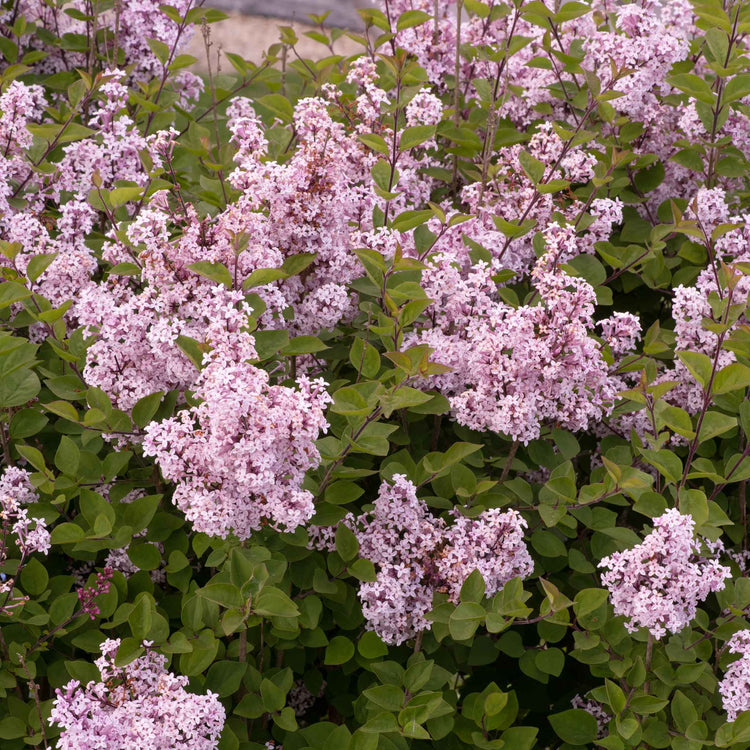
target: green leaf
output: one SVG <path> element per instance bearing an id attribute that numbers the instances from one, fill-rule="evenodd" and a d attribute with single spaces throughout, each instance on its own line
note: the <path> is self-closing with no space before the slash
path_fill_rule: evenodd
<path id="1" fill-rule="evenodd" d="M 143 428 L 150 422 L 158 409 L 164 396 L 164 391 L 159 391 L 143 397 L 137 401 L 132 410 L 132 418 L 134 423 L 139 427 Z"/>
<path id="2" fill-rule="evenodd" d="M 253 611 L 260 615 L 270 617 L 298 617 L 300 613 L 296 604 L 283 592 L 279 589 L 271 586 L 266 586 L 261 591 L 253 602 L 252 607 Z"/>
<path id="3" fill-rule="evenodd" d="M 19 739 L 25 737 L 27 733 L 27 724 L 19 718 L 12 716 L 5 716 L 0 722 L 0 739 L 9 740 Z"/>
<path id="4" fill-rule="evenodd" d="M 641 695 L 633 698 L 629 704 L 629 708 L 635 713 L 641 715 L 650 715 L 658 712 L 666 706 L 669 702 L 668 700 L 649 695 Z"/>
<path id="5" fill-rule="evenodd" d="M 420 10 L 407 10 L 399 15 L 396 25 L 397 32 L 399 31 L 422 24 L 431 19 L 432 15 Z"/>
<path id="6" fill-rule="evenodd" d="M 641 454 L 647 462 L 659 470 L 659 471 L 669 482 L 678 483 L 682 476 L 683 470 L 682 461 L 674 452 L 663 449 L 658 451 L 645 449 L 641 449 Z"/>
<path id="7" fill-rule="evenodd" d="M 479 570 L 475 569 L 471 573 L 465 580 L 460 591 L 460 602 L 472 602 L 479 603 L 484 599 L 486 589 L 485 582 Z"/>
<path id="8" fill-rule="evenodd" d="M 59 525 L 54 528 L 51 533 L 51 542 L 53 545 L 77 542 L 84 538 L 84 531 L 78 524 L 65 522 Z"/>
<path id="9" fill-rule="evenodd" d="M 291 123 L 293 116 L 293 108 L 288 98 L 278 94 L 268 94 L 258 98 L 257 102 L 270 111 L 275 116 L 285 123 Z"/>
<path id="10" fill-rule="evenodd" d="M 45 415 L 32 408 L 28 408 L 16 412 L 11 420 L 9 428 L 10 437 L 15 440 L 26 438 L 38 434 L 45 427 L 49 420 Z"/>
<path id="11" fill-rule="evenodd" d="M 20 581 L 24 591 L 33 596 L 38 596 L 46 590 L 49 580 L 49 576 L 44 565 L 35 557 L 31 557 L 31 559 L 27 560 L 21 570 L 20 577 Z"/>
<path id="12" fill-rule="evenodd" d="M 671 703 L 671 714 L 679 731 L 684 733 L 692 723 L 698 719 L 698 714 L 694 704 L 682 691 L 676 690 Z"/>
<path id="13" fill-rule="evenodd" d="M 535 665 L 542 673 L 551 675 L 556 677 L 561 674 L 565 663 L 565 657 L 563 652 L 557 648 L 547 648 L 537 652 L 535 659 Z"/>
<path id="14" fill-rule="evenodd" d="M 280 353 L 287 356 L 310 354 L 324 350 L 329 347 L 315 336 L 307 335 L 293 337 L 286 346 L 280 349 Z"/>
<path id="15" fill-rule="evenodd" d="M 176 341 L 177 345 L 181 350 L 191 361 L 197 369 L 201 369 L 204 354 L 208 351 L 208 347 L 192 338 L 184 335 L 178 335 Z"/>
<path id="16" fill-rule="evenodd" d="M 545 172 L 545 167 L 544 163 L 534 157 L 526 151 L 520 151 L 518 158 L 519 162 L 525 173 L 534 184 L 538 183 L 543 179 Z"/>
<path id="17" fill-rule="evenodd" d="M 136 640 L 141 641 L 147 637 L 152 625 L 152 615 L 154 608 L 154 604 L 148 593 L 142 591 L 136 598 L 128 620 L 133 636 Z"/>
<path id="18" fill-rule="evenodd" d="M 54 462 L 58 470 L 70 476 L 75 476 L 80 460 L 80 450 L 74 441 L 66 435 L 61 437 L 59 445 L 55 455 Z"/>
<path id="19" fill-rule="evenodd" d="M 467 640 L 473 636 L 477 628 L 484 620 L 486 616 L 486 611 L 480 604 L 473 602 L 461 602 L 451 614 L 449 620 L 448 625 L 450 634 L 453 639 L 459 641 Z"/>
<path id="20" fill-rule="evenodd" d="M 418 126 L 407 127 L 402 131 L 399 144 L 401 150 L 407 150 L 418 146 L 434 137 L 436 132 L 436 126 L 424 125 L 416 125 Z"/>
<path id="21" fill-rule="evenodd" d="M 238 587 L 229 583 L 215 582 L 217 583 L 210 583 L 196 591 L 197 595 L 201 598 L 219 605 L 226 608 L 241 607 L 246 603 L 242 596 Z"/>
<path id="22" fill-rule="evenodd" d="M 698 383 L 705 389 L 711 377 L 712 369 L 712 362 L 708 356 L 700 352 L 684 351 L 679 351 L 677 354 L 680 360 L 688 369 Z"/>
<path id="23" fill-rule="evenodd" d="M 715 95 L 707 81 L 697 75 L 689 73 L 684 73 L 669 77 L 666 81 L 676 88 L 686 93 L 692 97 L 711 106 L 714 106 Z"/>
<path id="24" fill-rule="evenodd" d="M 204 688 L 219 695 L 219 697 L 227 697 L 235 694 L 239 689 L 243 678 L 247 670 L 248 664 L 229 660 L 223 660 L 213 663 L 207 673 Z"/>
<path id="25" fill-rule="evenodd" d="M 405 701 L 405 691 L 396 685 L 380 685 L 367 689 L 363 693 L 364 697 L 375 706 L 393 712 L 399 711 L 403 708 Z"/>
<path id="26" fill-rule="evenodd" d="M 390 151 L 389 147 L 381 136 L 374 134 L 361 134 L 357 136 L 360 141 L 374 151 L 388 157 L 390 156 Z"/>
<path id="27" fill-rule="evenodd" d="M 407 386 L 403 386 L 391 393 L 384 394 L 380 399 L 380 403 L 383 409 L 383 414 L 387 418 L 395 411 L 402 409 L 407 409 L 412 406 L 417 406 L 431 400 L 433 394 L 426 393 L 414 388 Z"/>
<path id="28" fill-rule="evenodd" d="M 433 215 L 432 210 L 409 210 L 401 212 L 391 223 L 393 229 L 400 232 L 407 232 L 427 222 Z"/>
<path id="29" fill-rule="evenodd" d="M 41 384 L 36 374 L 30 370 L 23 367 L 7 374 L 0 374 L 0 408 L 7 408 L 24 406 L 38 395 L 41 389 Z M 1 290 L 3 285 L 0 285 Z"/>
<path id="30" fill-rule="evenodd" d="M 594 742 L 598 731 L 596 719 L 589 713 L 582 709 L 572 709 L 549 716 L 549 721 L 558 737 L 572 745 L 587 745 Z"/>
<path id="31" fill-rule="evenodd" d="M 722 103 L 730 103 L 736 101 L 750 95 L 750 75 L 746 74 L 737 74 L 728 81 L 725 86 L 722 95 Z"/>
<path id="32" fill-rule="evenodd" d="M 359 640 L 357 648 L 359 652 L 364 658 L 371 659 L 379 658 L 388 654 L 388 647 L 377 634 L 371 631 L 365 631 Z"/>
<path id="33" fill-rule="evenodd" d="M 364 489 L 354 482 L 345 480 L 340 480 L 329 485 L 325 491 L 325 501 L 337 505 L 345 504 L 352 502 L 358 498 L 364 493 Z"/>
<path id="34" fill-rule="evenodd" d="M 141 570 L 155 570 L 160 567 L 162 558 L 158 548 L 153 544 L 146 542 L 145 543 L 133 544 L 130 545 L 127 552 L 129 558 L 135 566 Z"/>
<path id="35" fill-rule="evenodd" d="M 344 636 L 335 636 L 330 642 L 326 648 L 324 660 L 324 665 L 334 666 L 343 664 L 347 662 L 354 656 L 355 650 L 354 645 L 350 639 Z"/>
<path id="36" fill-rule="evenodd" d="M 356 560 L 348 566 L 348 572 L 359 580 L 365 582 L 373 582 L 378 578 L 373 564 L 370 560 L 362 559 Z"/>
<path id="37" fill-rule="evenodd" d="M 355 558 L 359 550 L 359 544 L 355 535 L 344 523 L 338 525 L 335 536 L 335 540 L 336 550 L 343 560 L 347 562 Z"/>
<path id="38" fill-rule="evenodd" d="M 619 715 L 624 709 L 626 705 L 626 697 L 622 689 L 611 680 L 605 678 L 605 688 L 609 704 L 615 714 Z"/>
<path id="39" fill-rule="evenodd" d="M 69 401 L 56 400 L 47 403 L 43 405 L 46 410 L 63 418 L 73 422 L 79 422 L 79 415 L 75 407 Z"/>
<path id="40" fill-rule="evenodd" d="M 701 424 L 699 436 L 699 441 L 704 442 L 723 434 L 733 429 L 737 426 L 737 418 L 713 410 L 706 413 Z"/>
<path id="41" fill-rule="evenodd" d="M 54 260 L 58 254 L 55 253 L 34 255 L 29 262 L 26 269 L 26 275 L 29 280 L 36 281 L 44 272 Z"/>
<path id="42" fill-rule="evenodd" d="M 720 395 L 736 390 L 744 389 L 750 386 L 750 368 L 740 363 L 733 363 L 716 373 L 712 388 L 713 395 Z"/>
<path id="43" fill-rule="evenodd" d="M 261 683 L 260 688 L 261 697 L 263 705 L 267 712 L 272 712 L 279 711 L 284 707 L 286 700 L 286 692 L 280 688 L 269 679 L 264 678 Z"/>
<path id="44" fill-rule="evenodd" d="M 187 268 L 208 279 L 224 285 L 231 289 L 233 285 L 232 274 L 225 265 L 218 262 L 200 261 L 189 265 L 188 264 Z"/>

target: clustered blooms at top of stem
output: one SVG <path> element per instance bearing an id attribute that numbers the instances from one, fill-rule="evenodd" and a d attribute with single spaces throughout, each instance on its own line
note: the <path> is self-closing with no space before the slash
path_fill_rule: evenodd
<path id="1" fill-rule="evenodd" d="M 84 18 L 91 17 L 92 5 L 85 0 L 70 0 L 63 5 L 50 4 L 42 0 L 20 0 L 15 4 L 14 17 L 25 16 L 27 22 L 34 23 L 56 37 L 67 35 L 83 35 L 89 38 L 89 51 L 75 51 L 45 44 L 43 48 L 47 54 L 33 65 L 35 72 L 45 74 L 68 70 L 74 67 L 87 68 L 91 54 L 95 51 L 114 63 L 131 68 L 130 77 L 132 82 L 149 81 L 164 74 L 165 66 L 147 40 L 156 40 L 176 52 L 188 42 L 193 33 L 193 25 L 179 25 L 162 11 L 158 0 L 130 0 L 116 4 L 111 22 L 92 29 Z M 183 104 L 197 96 L 203 88 L 203 81 L 194 73 L 183 69 L 170 77 L 169 83 L 180 95 Z M 173 0 L 170 4 L 182 17 L 195 3 L 191 0 Z M 0 22 L 10 20 L 11 12 L 0 13 Z M 122 55 L 119 61 L 114 55 Z"/>
<path id="2" fill-rule="evenodd" d="M 436 256 L 424 273 L 425 291 L 434 300 L 432 327 L 416 332 L 412 340 L 435 348 L 434 360 L 452 368 L 450 373 L 434 377 L 435 384 L 449 396 L 457 421 L 473 429 L 500 432 L 525 443 L 539 436 L 542 424 L 558 422 L 568 429 L 582 430 L 608 412 L 614 404 L 620 381 L 611 377 L 599 343 L 590 335 L 594 327 L 594 290 L 586 281 L 548 270 L 540 261 L 534 271 L 538 303 L 514 307 L 500 300 L 489 267 L 478 264 L 465 278 L 448 256 Z M 601 321 L 606 337 L 618 353 L 638 337 L 641 326 L 632 315 Z"/>
<path id="3" fill-rule="evenodd" d="M 172 675 L 166 668 L 167 658 L 150 649 L 150 642 L 144 642 L 146 653 L 121 668 L 115 662 L 121 639 L 107 639 L 101 646 L 102 655 L 95 663 L 101 674 L 100 682 L 91 681 L 84 688 L 78 680 L 72 680 L 62 689 L 58 689 L 49 720 L 63 729 L 58 742 L 59 750 L 142 750 L 147 747 L 156 750 L 215 750 L 225 721 L 225 710 L 215 693 L 200 695 L 187 692 L 188 677 Z"/>
<path id="4" fill-rule="evenodd" d="M 640 627 L 646 627 L 655 638 L 660 638 L 668 632 L 677 633 L 690 623 L 695 616 L 698 604 L 711 593 L 722 590 L 731 572 L 728 567 L 720 565 L 718 560 L 700 556 L 701 544 L 694 534 L 695 524 L 691 516 L 682 514 L 676 509 L 670 509 L 653 521 L 653 531 L 647 535 L 642 543 L 628 550 L 613 553 L 599 562 L 599 566 L 608 570 L 602 575 L 602 582 L 609 590 L 615 613 L 629 618 L 625 626 L 633 633 Z"/>
<path id="5" fill-rule="evenodd" d="M 359 555 L 376 564 L 377 580 L 360 584 L 359 594 L 368 628 L 375 631 L 386 643 L 399 644 L 430 627 L 426 615 L 432 608 L 433 592 L 445 592 L 453 603 L 457 603 L 462 585 L 473 570 L 478 570 L 484 579 L 487 596 L 495 595 L 511 578 L 530 576 L 534 566 L 523 540 L 524 519 L 515 510 L 487 509 L 475 518 L 467 518 L 456 511 L 451 525 L 431 514 L 425 502 L 417 497 L 415 485 L 402 475 L 394 475 L 392 481 L 382 483 L 372 511 L 356 517 L 351 515 L 341 521 L 354 532 L 360 546 Z M 332 528 L 312 528 L 311 543 L 320 548 L 335 548 Z"/>
<path id="6" fill-rule="evenodd" d="M 719 683 L 718 689 L 722 697 L 723 708 L 727 713 L 728 721 L 733 722 L 741 712 L 750 710 L 750 630 L 746 629 L 736 632 L 727 643 L 730 653 L 739 654 L 740 658 L 730 664 L 725 673 L 724 677 Z"/>
<path id="7" fill-rule="evenodd" d="M 197 380 L 194 396 L 200 402 L 173 418 L 147 425 L 143 453 L 155 457 L 165 477 L 177 484 L 172 501 L 184 511 L 196 530 L 223 537 L 231 533 L 244 540 L 266 523 L 291 531 L 310 520 L 314 513 L 313 495 L 300 487 L 306 471 L 319 463 L 320 457 L 314 442 L 327 427 L 323 409 L 330 399 L 322 380 L 312 381 L 303 376 L 298 379 L 298 389 L 269 384 L 268 372 L 247 363 L 256 358 L 252 336 L 242 331 L 227 331 L 219 322 L 210 327 L 214 348 L 204 356 L 204 367 Z"/>
<path id="8" fill-rule="evenodd" d="M 29 474 L 25 470 L 9 465 L 0 478 L 0 519 L 2 526 L 2 542 L 0 546 L 0 562 L 7 556 L 7 538 L 10 533 L 16 536 L 15 543 L 24 558 L 35 551 L 46 555 L 50 548 L 50 534 L 43 519 L 28 517 L 28 509 L 23 506 L 38 500 L 38 496 L 29 481 Z"/>

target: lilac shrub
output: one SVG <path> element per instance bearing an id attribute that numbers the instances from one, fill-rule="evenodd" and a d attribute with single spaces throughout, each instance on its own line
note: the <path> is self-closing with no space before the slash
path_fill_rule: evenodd
<path id="1" fill-rule="evenodd" d="M 747 485 L 750 475 L 749 201 L 750 145 L 750 15 L 742 0 L 527 2 L 520 0 L 387 0 L 359 12 L 364 30 L 347 32 L 356 54 L 337 55 L 341 32 L 312 17 L 321 56 L 306 60 L 290 26 L 266 52 L 219 49 L 211 25 L 225 16 L 197 1 L 0 0 L 0 662 L 0 740 L 10 750 L 24 748 L 374 748 L 742 747 L 750 742 L 746 665 L 750 607 Z M 204 40 L 205 61 L 186 54 L 185 43 L 197 33 Z"/>

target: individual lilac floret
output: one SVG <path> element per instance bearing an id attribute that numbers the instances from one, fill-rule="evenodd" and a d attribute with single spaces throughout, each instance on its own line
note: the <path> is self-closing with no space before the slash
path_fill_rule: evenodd
<path id="1" fill-rule="evenodd" d="M 49 721 L 64 728 L 57 743 L 60 750 L 215 750 L 226 719 L 225 710 L 214 693 L 200 695 L 187 692 L 188 677 L 171 674 L 166 668 L 166 657 L 150 650 L 148 642 L 143 642 L 147 653 L 124 667 L 115 667 L 115 659 L 120 643 L 119 639 L 105 641 L 101 647 L 102 655 L 95 663 L 101 674 L 101 682 L 90 681 L 84 688 L 77 679 L 58 690 Z"/>
<path id="2" fill-rule="evenodd" d="M 723 589 L 731 571 L 716 560 L 700 556 L 701 545 L 694 535 L 695 522 L 690 515 L 683 515 L 676 509 L 671 509 L 653 521 L 654 529 L 641 544 L 621 552 L 616 552 L 600 561 L 599 566 L 610 570 L 602 575 L 602 582 L 609 590 L 615 613 L 630 618 L 625 624 L 630 633 L 645 626 L 655 638 L 661 638 L 667 631 L 677 633 L 690 623 L 695 616 L 698 603 L 704 600 L 709 594 Z"/>
<path id="3" fill-rule="evenodd" d="M 727 714 L 727 720 L 732 723 L 741 712 L 750 710 L 750 630 L 744 629 L 734 634 L 728 642 L 729 652 L 736 654 L 740 654 L 740 658 L 731 664 L 727 669 L 723 679 L 719 684 L 719 691 L 722 696 L 722 705 Z"/>

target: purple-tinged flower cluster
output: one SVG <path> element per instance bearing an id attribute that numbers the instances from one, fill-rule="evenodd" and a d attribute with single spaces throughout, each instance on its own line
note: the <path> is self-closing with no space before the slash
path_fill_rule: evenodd
<path id="1" fill-rule="evenodd" d="M 204 357 L 204 367 L 197 379 L 194 395 L 199 403 L 162 422 L 153 422 L 145 428 L 144 453 L 155 458 L 165 478 L 177 484 L 172 500 L 186 515 L 197 531 L 225 537 L 231 533 L 244 540 L 266 523 L 290 531 L 307 522 L 314 513 L 313 494 L 300 487 L 307 470 L 318 465 L 320 457 L 314 442 L 328 427 L 323 409 L 330 400 L 323 381 L 299 377 L 297 389 L 269 384 L 269 373 L 248 363 L 256 357 L 252 336 L 242 332 L 227 334 L 219 323 L 210 328 L 215 348 Z"/>
<path id="2" fill-rule="evenodd" d="M 432 346 L 435 361 L 453 368 L 451 373 L 435 377 L 434 384 L 448 396 L 457 421 L 473 429 L 499 432 L 524 442 L 537 438 L 544 423 L 558 423 L 571 430 L 584 429 L 612 409 L 621 381 L 610 376 L 610 369 L 593 335 L 595 291 L 582 279 L 546 269 L 542 259 L 533 273 L 538 297 L 535 303 L 515 308 L 499 299 L 489 268 L 477 263 L 468 274 L 463 274 L 449 256 L 436 256 L 423 274 L 423 287 L 433 302 L 430 327 L 417 332 L 410 341 Z M 625 352 L 638 336 L 639 325 L 631 315 L 601 322 L 617 353 Z"/>
<path id="3" fill-rule="evenodd" d="M 96 574 L 96 578 L 94 582 L 91 586 L 84 586 L 78 589 L 77 593 L 82 612 L 88 615 L 90 619 L 94 620 L 99 615 L 100 611 L 95 602 L 97 596 L 108 593 L 110 589 L 110 584 L 113 574 L 113 569 L 107 566 L 101 572 Z"/>
<path id="4" fill-rule="evenodd" d="M 182 27 L 161 10 L 159 0 L 128 0 L 116 4 L 113 17 L 108 20 L 113 29 L 89 42 L 92 47 L 91 52 L 79 52 L 46 44 L 42 47 L 46 53 L 43 59 L 33 65 L 36 73 L 53 73 L 78 67 L 86 69 L 89 54 L 96 53 L 111 60 L 116 49 L 121 56 L 121 63 L 124 68 L 130 68 L 130 83 L 144 82 L 161 77 L 164 71 L 164 65 L 147 42 L 154 38 L 177 52 L 186 45 L 193 33 L 193 24 Z M 93 7 L 84 0 L 70 0 L 64 4 L 51 4 L 42 0 L 20 0 L 16 4 L 16 14 L 21 14 L 49 34 L 59 37 L 66 35 L 90 35 L 90 29 L 80 15 L 90 16 Z M 169 78 L 169 85 L 179 93 L 183 106 L 196 99 L 203 87 L 201 79 L 192 72 L 182 70 Z M 174 0 L 170 4 L 178 13 L 184 14 L 196 4 L 190 0 Z"/>
<path id="5" fill-rule="evenodd" d="M 689 624 L 696 615 L 697 606 L 712 592 L 723 590 L 726 579 L 731 575 L 729 567 L 720 565 L 718 560 L 701 556 L 701 545 L 694 533 L 695 524 L 691 516 L 682 514 L 676 509 L 670 509 L 653 521 L 653 531 L 647 535 L 642 543 L 628 550 L 616 552 L 600 561 L 599 567 L 607 569 L 602 576 L 602 584 L 608 588 L 615 613 L 627 617 L 626 626 L 631 633 L 645 626 L 656 639 L 660 638 L 668 632 L 677 633 Z"/>
<path id="6" fill-rule="evenodd" d="M 72 680 L 62 689 L 58 689 L 49 720 L 63 729 L 57 744 L 60 750 L 142 750 L 147 747 L 156 750 L 215 750 L 226 718 L 225 710 L 214 693 L 200 695 L 187 692 L 188 677 L 173 675 L 166 667 L 166 658 L 150 649 L 150 643 L 144 642 L 147 653 L 121 668 L 114 664 L 121 640 L 105 640 L 101 647 L 102 655 L 95 663 L 101 674 L 100 682 L 91 681 L 84 688 L 78 680 Z"/>
<path id="7" fill-rule="evenodd" d="M 0 540 L 0 563 L 7 558 L 7 540 L 11 534 L 15 536 L 15 543 L 24 559 L 34 552 L 47 554 L 50 548 L 50 534 L 43 519 L 29 518 L 27 508 L 23 506 L 38 500 L 38 496 L 30 483 L 28 471 L 9 465 L 0 478 L 0 532 L 3 536 Z"/>
<path id="8" fill-rule="evenodd" d="M 729 651 L 734 654 L 739 654 L 740 658 L 729 665 L 723 678 L 719 683 L 718 689 L 722 697 L 723 708 L 727 713 L 727 720 L 732 723 L 741 712 L 750 710 L 750 630 L 745 629 L 737 632 L 730 639 L 728 643 Z"/>
<path id="9" fill-rule="evenodd" d="M 39 499 L 31 484 L 28 472 L 15 466 L 7 466 L 0 478 L 0 567 L 8 560 L 10 542 L 12 538 L 21 556 L 19 568 L 32 553 L 37 552 L 46 555 L 51 547 L 50 534 L 43 519 L 30 519 L 26 505 Z M 28 600 L 28 596 L 13 596 L 17 578 L 3 576 L 0 586 L 0 614 L 10 615 L 14 609 L 22 605 Z"/>
<path id="10" fill-rule="evenodd" d="M 376 632 L 386 643 L 399 644 L 431 626 L 425 616 L 432 608 L 433 593 L 446 592 L 452 602 L 457 603 L 461 587 L 473 570 L 479 570 L 484 579 L 487 596 L 495 595 L 511 578 L 529 576 L 534 566 L 523 540 L 524 519 L 515 511 L 487 510 L 472 520 L 456 513 L 452 526 L 432 515 L 424 502 L 417 497 L 414 484 L 401 475 L 395 475 L 391 483 L 383 482 L 372 511 L 356 517 L 350 515 L 341 522 L 354 531 L 360 546 L 359 555 L 375 563 L 378 580 L 360 584 L 359 595 L 368 628 Z M 311 528 L 312 547 L 335 549 L 333 528 Z"/>

